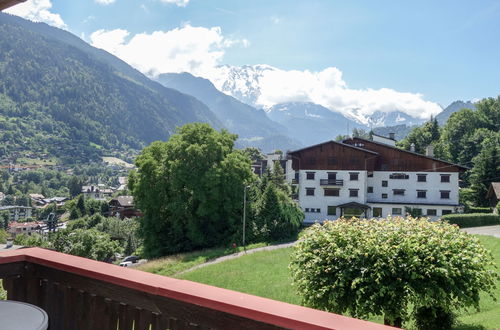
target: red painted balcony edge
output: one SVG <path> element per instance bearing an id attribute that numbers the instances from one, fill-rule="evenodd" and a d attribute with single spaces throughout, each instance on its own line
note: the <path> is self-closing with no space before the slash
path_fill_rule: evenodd
<path id="1" fill-rule="evenodd" d="M 176 279 L 79 257 L 39 248 L 28 248 L 0 253 L 0 264 L 24 261 L 57 269 L 63 271 L 153 294 L 166 297 L 255 320 L 287 328 L 316 329 L 361 330 L 366 329 L 391 329 L 392 327 L 300 306 L 229 290 L 189 281 Z"/>

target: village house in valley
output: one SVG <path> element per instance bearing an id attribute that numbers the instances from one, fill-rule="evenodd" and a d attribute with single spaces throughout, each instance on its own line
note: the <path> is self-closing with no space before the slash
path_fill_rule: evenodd
<path id="1" fill-rule="evenodd" d="M 9 221 L 16 221 L 23 220 L 32 216 L 32 207 L 26 206 L 1 206 L 0 208 L 0 212 L 3 211 L 8 211 L 9 213 Z"/>
<path id="2" fill-rule="evenodd" d="M 408 213 L 436 218 L 442 215 L 462 211 L 459 202 L 459 174 L 467 169 L 462 166 L 439 160 L 429 155 L 424 155 L 396 148 L 394 138 L 374 136 L 372 140 L 357 138 L 350 138 L 341 142 L 329 141 L 294 151 L 288 153 L 288 160 L 291 164 L 291 169 L 287 168 L 286 179 L 298 186 L 298 201 L 305 214 L 305 222 L 321 221 L 326 219 L 333 220 L 343 216 L 374 217 L 398 216 Z"/>

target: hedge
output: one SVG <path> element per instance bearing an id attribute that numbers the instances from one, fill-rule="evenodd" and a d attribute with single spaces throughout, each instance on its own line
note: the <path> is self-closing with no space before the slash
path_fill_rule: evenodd
<path id="1" fill-rule="evenodd" d="M 455 224 L 462 228 L 481 226 L 494 225 L 500 225 L 500 216 L 496 214 L 488 213 L 473 213 L 469 214 L 452 214 L 444 215 L 441 219 L 450 223 L 451 224 Z"/>
<path id="2" fill-rule="evenodd" d="M 482 207 L 468 206 L 470 207 L 466 207 L 466 213 L 470 214 L 473 213 L 492 213 L 490 208 L 488 207 Z"/>

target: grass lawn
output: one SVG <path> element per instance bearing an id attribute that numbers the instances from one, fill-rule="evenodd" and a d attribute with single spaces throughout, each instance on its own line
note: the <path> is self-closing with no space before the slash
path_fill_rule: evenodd
<path id="1" fill-rule="evenodd" d="M 134 268 L 135 269 L 148 272 L 166 276 L 170 276 L 186 270 L 198 265 L 217 258 L 231 254 L 243 251 L 243 247 L 237 247 L 236 249 L 230 248 L 217 248 L 179 254 L 151 260 Z M 247 250 L 267 246 L 265 243 L 259 243 L 257 244 L 251 244 L 247 246 Z"/>
<path id="2" fill-rule="evenodd" d="M 295 293 L 292 287 L 288 269 L 289 257 L 292 247 L 278 250 L 259 252 L 202 268 L 177 276 L 180 278 L 247 293 L 295 304 L 300 304 L 300 298 Z M 500 329 L 500 301 L 495 301 L 487 295 L 481 295 L 481 312 L 473 310 L 459 312 L 459 321 L 462 324 L 454 328 L 463 330 Z M 498 269 L 500 269 L 500 239 L 488 236 L 478 236 L 481 242 L 493 253 Z M 494 295 L 500 300 L 500 280 Z M 376 322 L 382 322 L 381 317 L 374 317 L 369 320 Z"/>

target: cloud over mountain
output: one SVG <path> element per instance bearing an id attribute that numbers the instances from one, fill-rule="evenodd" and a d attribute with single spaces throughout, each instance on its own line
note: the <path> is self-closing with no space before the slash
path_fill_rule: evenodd
<path id="1" fill-rule="evenodd" d="M 60 28 L 67 28 L 67 26 L 59 14 L 51 12 L 52 4 L 50 0 L 29 0 L 25 2 L 12 7 L 5 10 L 5 12 L 36 22 L 44 22 L 50 25 Z"/>
<path id="2" fill-rule="evenodd" d="M 185 25 L 186 26 L 167 31 L 155 31 L 151 33 L 143 33 L 130 36 L 129 32 L 121 29 L 109 30 L 98 30 L 91 34 L 90 39 L 93 46 L 104 49 L 120 58 L 150 76 L 156 76 L 162 73 L 172 73 L 189 72 L 197 76 L 209 77 L 214 74 L 223 57 L 226 48 L 240 44 L 245 48 L 249 41 L 229 38 L 223 36 L 219 27 L 208 28 Z"/>
<path id="3" fill-rule="evenodd" d="M 155 77 L 163 73 L 173 73 L 188 72 L 194 75 L 210 79 L 218 89 L 256 107 L 268 108 L 276 104 L 290 102 L 312 102 L 354 118 L 363 123 L 367 123 L 367 118 L 377 112 L 387 113 L 397 110 L 417 118 L 425 119 L 442 111 L 438 104 L 425 100 L 421 94 L 397 91 L 389 88 L 373 89 L 351 89 L 343 78 L 341 70 L 335 67 L 328 67 L 321 71 L 297 70 L 284 70 L 266 65 L 259 65 L 239 67 L 221 65 L 226 51 L 235 46 L 248 47 L 250 42 L 245 39 L 235 39 L 224 36 L 219 27 L 206 28 L 187 25 L 173 30 L 131 35 L 127 30 L 98 30 L 90 36 L 92 45 L 106 50 L 119 57 L 149 76 Z"/>

